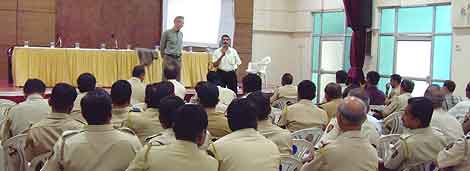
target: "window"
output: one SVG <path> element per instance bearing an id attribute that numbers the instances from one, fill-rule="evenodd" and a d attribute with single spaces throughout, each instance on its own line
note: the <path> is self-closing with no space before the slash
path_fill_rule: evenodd
<path id="1" fill-rule="evenodd" d="M 164 0 L 163 17 L 163 29 L 165 30 L 170 29 L 173 25 L 173 21 L 176 16 L 185 16 L 185 24 L 182 30 L 184 34 L 184 44 L 191 46 L 214 47 L 218 47 L 219 35 L 224 34 L 233 35 L 234 27 L 234 19 L 233 0 Z M 195 9 L 203 9 L 201 10 L 193 10 Z"/>
<path id="2" fill-rule="evenodd" d="M 385 8 L 381 9 L 381 16 L 378 58 L 378 71 L 386 79 L 381 79 L 379 86 L 380 89 L 384 90 L 389 77 L 394 73 L 400 74 L 404 78 L 413 80 L 415 83 L 415 89 L 412 94 L 414 96 L 422 96 L 425 90 L 429 84 L 440 84 L 445 80 L 450 79 L 451 65 L 452 42 L 451 9 L 451 5 L 437 5 L 439 6 Z"/>
<path id="3" fill-rule="evenodd" d="M 315 12 L 312 14 L 314 19 L 312 45 L 312 80 L 317 86 L 317 93 L 320 97 L 316 99 L 319 103 L 324 96 L 324 87 L 331 82 L 335 82 L 335 73 L 339 70 L 344 70 L 346 71 L 350 69 L 349 57 L 351 41 L 351 36 L 352 30 L 346 27 L 345 18 L 345 13 L 342 11 L 337 11 L 333 12 Z"/>

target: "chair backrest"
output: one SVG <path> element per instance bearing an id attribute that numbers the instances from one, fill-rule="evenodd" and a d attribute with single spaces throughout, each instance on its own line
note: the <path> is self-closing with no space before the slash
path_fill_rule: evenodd
<path id="1" fill-rule="evenodd" d="M 435 161 L 425 161 L 427 162 L 422 162 L 422 163 L 411 166 L 406 167 L 401 171 L 437 171 L 438 169 L 437 165 Z"/>
<path id="2" fill-rule="evenodd" d="M 304 155 L 311 153 L 309 152 L 313 152 L 313 144 L 305 140 L 301 139 L 294 139 L 292 143 L 293 143 L 292 147 L 292 151 L 293 157 L 301 161 L 306 156 Z"/>
<path id="3" fill-rule="evenodd" d="M 6 115 L 10 109 L 11 108 L 16 105 L 16 103 L 12 101 L 4 99 L 0 99 L 0 128 L 3 125 L 4 119 Z"/>
<path id="4" fill-rule="evenodd" d="M 30 161 L 28 165 L 27 171 L 40 171 L 41 169 L 44 165 L 48 159 L 51 155 L 51 152 L 48 152 L 35 157 Z"/>
<path id="5" fill-rule="evenodd" d="M 305 140 L 315 145 L 316 144 L 319 142 L 324 132 L 321 128 L 309 128 L 305 129 L 299 130 L 291 134 L 294 139 L 300 139 Z"/>
<path id="6" fill-rule="evenodd" d="M 268 116 L 271 120 L 273 124 L 277 125 L 279 122 L 280 118 L 282 114 L 282 110 L 276 108 L 272 108 L 270 115 Z"/>
<path id="7" fill-rule="evenodd" d="M 279 168 L 279 171 L 298 171 L 300 170 L 302 166 L 302 162 L 299 160 L 291 156 L 281 156 L 281 160 Z"/>
<path id="8" fill-rule="evenodd" d="M 390 134 L 388 135 L 384 135 L 379 138 L 377 146 L 378 156 L 383 159 L 384 159 L 391 155 L 391 146 L 400 139 L 400 134 Z"/>
<path id="9" fill-rule="evenodd" d="M 400 134 L 404 132 L 404 126 L 402 122 L 401 116 L 403 115 L 403 111 L 399 111 L 401 112 L 396 112 L 391 114 L 384 119 L 383 135 L 384 134 Z"/>
<path id="10" fill-rule="evenodd" d="M 3 146 L 5 161 L 6 171 L 26 171 L 27 165 L 26 160 L 25 162 L 24 150 L 27 134 L 19 134 L 5 141 L 2 146 Z"/>

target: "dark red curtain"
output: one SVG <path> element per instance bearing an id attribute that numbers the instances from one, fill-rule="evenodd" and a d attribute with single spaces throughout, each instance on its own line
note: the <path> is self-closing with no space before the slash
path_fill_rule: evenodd
<path id="1" fill-rule="evenodd" d="M 351 67 L 349 71 L 348 70 L 348 75 L 352 78 L 353 82 L 358 82 L 364 78 L 364 74 L 362 70 L 364 65 L 365 56 L 367 40 L 367 29 L 371 27 L 372 9 L 372 0 L 343 0 L 346 15 L 347 25 L 353 30 L 351 43 L 350 54 L 350 61 Z"/>

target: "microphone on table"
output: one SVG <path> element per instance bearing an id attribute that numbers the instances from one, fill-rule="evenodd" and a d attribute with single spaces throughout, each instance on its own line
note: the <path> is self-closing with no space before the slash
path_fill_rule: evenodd
<path id="1" fill-rule="evenodd" d="M 118 41 L 115 37 L 115 35 L 113 32 L 111 35 L 111 39 L 114 40 L 114 47 L 115 49 L 119 49 Z"/>

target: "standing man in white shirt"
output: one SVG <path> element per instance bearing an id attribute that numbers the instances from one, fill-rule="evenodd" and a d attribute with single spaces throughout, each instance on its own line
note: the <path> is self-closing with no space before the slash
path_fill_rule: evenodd
<path id="1" fill-rule="evenodd" d="M 234 48 L 230 47 L 231 38 L 227 35 L 223 35 L 221 38 L 222 43 L 222 47 L 214 51 L 212 59 L 213 65 L 213 66 L 217 68 L 217 74 L 218 72 L 220 79 L 221 77 L 221 85 L 222 87 L 226 87 L 237 93 L 237 78 L 236 71 L 241 62 L 240 58 L 237 52 Z"/>

